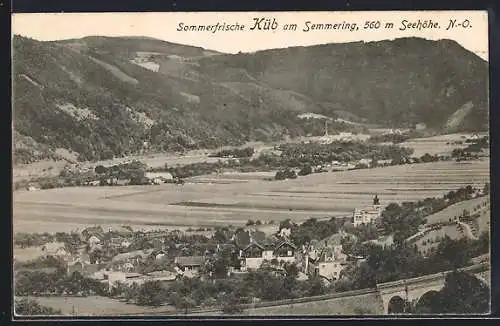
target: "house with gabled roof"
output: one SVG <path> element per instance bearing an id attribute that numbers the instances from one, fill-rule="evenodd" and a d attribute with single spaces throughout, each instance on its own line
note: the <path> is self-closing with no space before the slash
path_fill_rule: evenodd
<path id="1" fill-rule="evenodd" d="M 166 258 L 167 256 L 167 252 L 163 250 L 155 250 L 151 253 L 150 257 L 151 257 L 156 260 L 160 260 Z"/>
<path id="2" fill-rule="evenodd" d="M 50 242 L 42 246 L 41 250 L 44 256 L 66 257 L 70 255 L 68 251 L 65 247 L 65 244 L 61 242 Z"/>
<path id="3" fill-rule="evenodd" d="M 203 256 L 178 256 L 180 257 L 175 257 L 174 262 L 174 263 L 179 270 L 183 272 L 190 271 L 199 271 L 206 261 L 206 258 Z"/>
<path id="4" fill-rule="evenodd" d="M 102 241 L 100 236 L 96 235 L 92 235 L 87 238 L 87 243 L 91 248 L 97 246 L 95 245 L 101 244 Z"/>
<path id="5" fill-rule="evenodd" d="M 271 261 L 275 260 L 281 263 L 287 262 L 292 263 L 296 261 L 296 248 L 290 241 L 283 240 L 275 244 L 268 243 L 264 244 L 258 243 L 253 241 L 240 251 L 240 255 L 242 258 L 242 269 L 259 269 L 265 261 Z"/>
<path id="6" fill-rule="evenodd" d="M 282 241 L 275 246 L 274 251 L 274 255 L 277 260 L 283 262 L 288 262 L 292 263 L 296 261 L 295 252 L 297 248 L 290 242 L 288 241 Z"/>

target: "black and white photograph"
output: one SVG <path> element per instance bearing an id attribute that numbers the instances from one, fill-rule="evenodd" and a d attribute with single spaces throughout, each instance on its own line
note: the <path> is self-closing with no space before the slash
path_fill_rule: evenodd
<path id="1" fill-rule="evenodd" d="M 229 317 L 489 315 L 491 308 L 490 172 L 488 11 L 391 11 L 295 12 L 16 13 L 12 15 L 12 84 L 13 306 L 15 318 L 80 317 Z"/>

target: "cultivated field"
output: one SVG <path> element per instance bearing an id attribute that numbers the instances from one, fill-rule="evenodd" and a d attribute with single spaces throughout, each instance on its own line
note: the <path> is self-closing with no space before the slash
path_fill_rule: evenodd
<path id="1" fill-rule="evenodd" d="M 284 181 L 264 181 L 257 178 L 255 173 L 233 175 L 209 176 L 210 181 L 194 178 L 182 186 L 167 184 L 155 186 L 105 187 L 86 187 L 44 190 L 31 192 L 19 191 L 14 193 L 14 231 L 44 232 L 68 231 L 85 225 L 100 224 L 104 225 L 127 224 L 136 226 L 173 227 L 230 225 L 244 225 L 248 219 L 267 221 L 279 221 L 288 218 L 299 221 L 312 217 L 346 216 L 351 214 L 354 208 L 370 204 L 374 194 L 378 194 L 383 206 L 393 202 L 411 201 L 436 196 L 469 184 L 481 188 L 489 179 L 489 159 L 465 163 L 457 163 L 452 161 L 396 166 L 361 170 L 321 173 Z"/>

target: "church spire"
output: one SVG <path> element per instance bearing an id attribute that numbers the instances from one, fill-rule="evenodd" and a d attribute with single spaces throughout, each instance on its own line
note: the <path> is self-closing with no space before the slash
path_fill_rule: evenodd
<path id="1" fill-rule="evenodd" d="M 373 205 L 379 205 L 379 199 L 376 193 L 373 199 Z"/>

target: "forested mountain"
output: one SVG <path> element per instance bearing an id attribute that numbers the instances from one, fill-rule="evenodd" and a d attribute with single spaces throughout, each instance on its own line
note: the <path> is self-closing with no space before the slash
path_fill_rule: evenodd
<path id="1" fill-rule="evenodd" d="M 333 119 L 339 117 L 364 124 L 379 124 L 392 127 L 403 127 L 422 122 L 434 130 L 446 132 L 486 130 L 488 125 L 488 65 L 481 59 L 450 40 L 430 41 L 413 37 L 380 42 L 335 44 L 269 50 L 246 54 L 222 54 L 201 48 L 176 44 L 144 37 L 90 37 L 64 41 L 42 42 L 15 35 L 13 41 L 13 105 L 15 162 L 27 162 L 52 156 L 55 149 L 64 149 L 78 154 L 81 160 L 103 159 L 135 152 L 145 147 L 156 150 L 180 150 L 188 148 L 208 148 L 224 144 L 240 144 L 249 140 L 268 140 L 311 133 L 322 134 L 323 123 L 316 124 L 297 117 L 304 113 L 320 114 Z M 338 123 L 329 126 L 339 130 L 348 126 Z"/>

